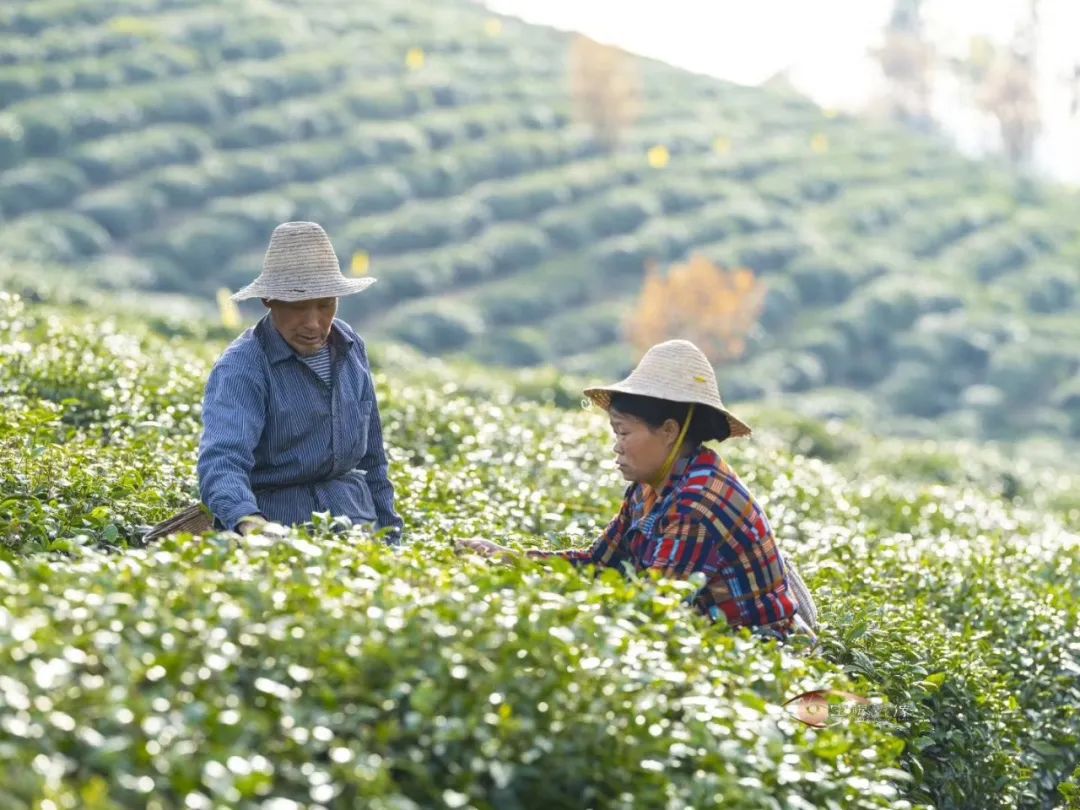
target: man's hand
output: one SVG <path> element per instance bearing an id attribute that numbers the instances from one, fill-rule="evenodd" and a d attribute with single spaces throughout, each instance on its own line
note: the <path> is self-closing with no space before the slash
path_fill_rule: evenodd
<path id="1" fill-rule="evenodd" d="M 247 516 L 241 519 L 237 525 L 236 531 L 242 536 L 246 536 L 251 533 L 260 529 L 265 525 L 266 521 L 262 516 L 257 514 Z"/>
<path id="2" fill-rule="evenodd" d="M 472 538 L 455 541 L 455 549 L 468 550 L 488 558 L 493 558 L 503 562 L 509 562 L 519 557 L 518 553 L 514 550 L 481 538 Z"/>

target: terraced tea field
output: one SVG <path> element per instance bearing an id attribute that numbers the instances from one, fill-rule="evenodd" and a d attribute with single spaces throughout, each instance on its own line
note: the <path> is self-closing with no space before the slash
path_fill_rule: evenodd
<path id="1" fill-rule="evenodd" d="M 822 648 L 813 654 L 797 641 L 785 648 L 707 624 L 680 605 L 687 583 L 624 580 L 612 572 L 593 580 L 566 565 L 505 567 L 451 553 L 449 539 L 480 535 L 523 547 L 586 544 L 614 513 L 623 487 L 610 464 L 606 421 L 551 376 L 441 363 L 373 340 L 371 347 L 407 546 L 395 550 L 324 518 L 312 530 L 174 537 L 145 549 L 135 543 L 142 529 L 192 500 L 202 385 L 225 335 L 201 322 L 149 320 L 142 312 L 30 305 L 4 293 L 0 299 L 0 805 L 6 808 L 621 807 L 1042 808 L 1076 793 L 1080 651 L 1080 505 L 1076 475 L 971 445 L 882 440 L 768 409 L 746 409 L 757 437 L 720 447 L 763 502 L 787 556 L 800 563 L 822 612 Z M 792 718 L 782 704 L 808 689 L 832 687 L 874 697 L 878 714 L 814 729 Z"/>
<path id="2" fill-rule="evenodd" d="M 573 373 L 611 375 L 634 362 L 621 330 L 651 260 L 664 265 L 693 253 L 755 270 L 770 291 L 744 360 L 722 371 L 729 399 L 776 398 L 809 412 L 891 423 L 912 433 L 978 436 L 1080 436 L 1076 280 L 1080 252 L 1078 195 L 961 158 L 945 142 L 821 110 L 782 87 L 743 88 L 639 59 L 643 112 L 614 150 L 603 149 L 586 126 L 574 120 L 568 86 L 568 35 L 498 18 L 466 2 L 264 2 L 223 6 L 203 0 L 128 0 L 92 5 L 60 0 L 39 0 L 0 9 L 0 270 L 8 287 L 51 296 L 85 284 L 115 291 L 175 292 L 209 301 L 220 286 L 236 289 L 255 275 L 271 228 L 281 220 L 312 219 L 326 226 L 348 271 L 369 272 L 381 281 L 343 312 L 369 334 L 403 339 L 424 352 L 513 366 L 551 364 Z"/>

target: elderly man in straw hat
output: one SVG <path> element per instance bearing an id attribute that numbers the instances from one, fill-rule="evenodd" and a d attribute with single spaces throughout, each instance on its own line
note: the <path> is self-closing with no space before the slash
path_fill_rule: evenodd
<path id="1" fill-rule="evenodd" d="M 800 578 L 781 553 L 765 513 L 729 465 L 704 442 L 751 435 L 751 429 L 723 406 L 712 365 L 694 343 L 675 339 L 652 347 L 627 379 L 609 386 L 587 389 L 584 394 L 608 413 L 615 440 L 616 465 L 629 484 L 619 513 L 591 548 L 556 551 L 529 550 L 530 559 L 560 557 L 578 565 L 611 566 L 683 579 L 699 573 L 705 577 L 703 586 L 692 596 L 691 603 L 705 615 L 735 627 L 748 626 L 756 635 L 784 640 L 795 630 L 815 637 L 816 609 Z M 516 552 L 481 538 L 459 544 L 486 556 L 513 557 Z"/>
<path id="2" fill-rule="evenodd" d="M 348 324 L 336 318 L 339 297 L 363 292 L 376 279 L 344 277 L 327 233 L 314 222 L 287 222 L 274 229 L 259 278 L 232 296 L 234 300 L 260 298 L 269 312 L 229 346 L 211 371 L 202 407 L 204 426 L 197 467 L 202 500 L 214 515 L 218 525 L 245 534 L 265 519 L 289 525 L 310 521 L 314 512 L 326 512 L 386 529 L 392 540 L 400 537 L 402 521 L 395 510 L 393 487 L 389 479 L 378 406 L 364 342 Z"/>

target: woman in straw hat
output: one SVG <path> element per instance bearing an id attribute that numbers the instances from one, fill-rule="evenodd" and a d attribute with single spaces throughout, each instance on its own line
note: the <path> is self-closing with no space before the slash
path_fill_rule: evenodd
<path id="1" fill-rule="evenodd" d="M 274 229 L 259 278 L 232 296 L 234 300 L 260 298 L 268 312 L 226 349 L 211 371 L 204 398 L 202 436 L 197 467 L 202 500 L 216 518 L 216 525 L 246 534 L 266 519 L 288 525 L 309 522 L 314 512 L 328 512 L 387 530 L 393 540 L 400 536 L 402 521 L 394 509 L 394 489 L 389 479 L 377 401 L 364 342 L 348 324 L 336 318 L 339 297 L 359 293 L 376 281 L 372 278 L 345 278 L 326 232 L 314 222 L 287 222 Z"/>
<path id="2" fill-rule="evenodd" d="M 712 364 L 692 342 L 674 339 L 651 348 L 628 378 L 611 386 L 587 389 L 586 396 L 608 413 L 615 438 L 614 450 L 619 471 L 630 482 L 619 513 L 591 548 L 556 551 L 529 550 L 526 555 L 533 559 L 560 557 L 578 565 L 612 566 L 684 579 L 698 573 L 705 575 L 705 583 L 692 597 L 693 606 L 714 620 L 724 619 L 730 626 L 748 626 L 757 635 L 784 640 L 797 629 L 813 636 L 816 610 L 793 568 L 784 560 L 765 514 L 732 469 L 704 442 L 751 435 L 750 428 L 726 409 L 720 397 Z M 516 552 L 480 538 L 459 544 L 486 556 L 513 557 Z"/>

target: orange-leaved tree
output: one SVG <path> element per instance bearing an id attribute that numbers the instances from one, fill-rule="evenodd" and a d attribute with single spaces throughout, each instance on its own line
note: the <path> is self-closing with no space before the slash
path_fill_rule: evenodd
<path id="1" fill-rule="evenodd" d="M 626 323 L 627 338 L 640 354 L 656 343 L 675 338 L 688 339 L 698 345 L 715 366 L 737 359 L 745 352 L 747 337 L 758 322 L 765 299 L 766 287 L 749 268 L 739 268 L 726 270 L 703 256 L 695 255 L 686 262 L 673 265 L 665 276 L 654 264 L 649 267 L 641 294 Z"/>
<path id="2" fill-rule="evenodd" d="M 639 115 L 641 104 L 640 84 L 633 58 L 620 49 L 602 44 L 580 35 L 572 41 L 569 57 L 570 87 L 575 117 L 591 126 L 596 138 L 608 148 L 614 147 L 622 133 Z"/>

